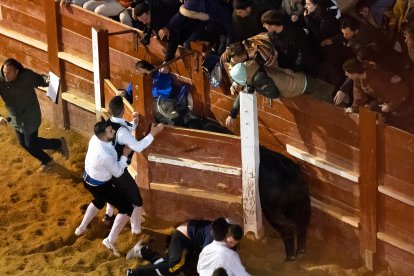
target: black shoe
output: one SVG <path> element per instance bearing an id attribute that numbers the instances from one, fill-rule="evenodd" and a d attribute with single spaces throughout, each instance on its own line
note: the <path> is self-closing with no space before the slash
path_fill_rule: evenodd
<path id="1" fill-rule="evenodd" d="M 104 224 L 111 225 L 112 225 L 115 219 L 115 215 L 110 216 L 106 214 L 105 213 L 105 217 L 101 220 Z"/>
<path id="2" fill-rule="evenodd" d="M 126 276 L 133 276 L 133 270 L 131 269 L 127 269 L 126 274 Z"/>

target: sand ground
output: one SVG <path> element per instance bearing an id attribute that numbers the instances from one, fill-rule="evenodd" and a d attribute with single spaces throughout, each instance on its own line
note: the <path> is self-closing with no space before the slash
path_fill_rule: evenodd
<path id="1" fill-rule="evenodd" d="M 125 269 L 139 265 L 139 260 L 127 260 L 123 257 L 116 259 L 100 242 L 109 232 L 109 228 L 100 222 L 104 213 L 99 213 L 99 218 L 93 220 L 86 235 L 79 237 L 74 236 L 74 231 L 81 220 L 85 209 L 91 198 L 90 194 L 82 187 L 81 178 L 88 139 L 70 131 L 57 130 L 44 122 L 40 130 L 40 135 L 46 137 L 57 137 L 64 136 L 70 145 L 71 157 L 65 162 L 58 153 L 50 152 L 58 164 L 48 173 L 36 173 L 40 163 L 17 145 L 13 129 L 9 126 L 0 128 L 0 183 L 1 187 L 0 200 L 0 275 L 125 275 Z M 293 263 L 284 263 L 284 251 L 282 241 L 275 232 L 268 233 L 263 240 L 255 241 L 246 239 L 242 241 L 239 253 L 248 271 L 254 275 L 370 275 L 370 273 L 348 258 L 328 246 L 313 235 L 311 230 L 309 235 L 308 252 Z M 151 246 L 161 250 L 165 247 L 165 237 L 159 233 L 167 233 L 171 223 L 147 217 L 144 223 L 144 233 L 152 238 Z M 128 228 L 124 230 L 119 238 L 119 249 L 124 255 L 140 238 L 132 236 Z M 7 114 L 1 100 L 0 102 L 0 114 Z"/>

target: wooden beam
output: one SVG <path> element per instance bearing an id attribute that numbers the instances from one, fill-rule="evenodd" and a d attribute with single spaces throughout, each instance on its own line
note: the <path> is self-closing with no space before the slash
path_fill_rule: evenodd
<path id="1" fill-rule="evenodd" d="M 358 217 L 347 214 L 342 210 L 333 206 L 327 204 L 323 202 L 312 197 L 311 198 L 311 206 L 316 209 L 325 213 L 343 222 L 356 228 L 359 228 L 360 224 L 359 218 Z"/>
<path id="2" fill-rule="evenodd" d="M 68 53 L 64 52 L 58 52 L 58 57 L 61 59 L 71 63 L 79 67 L 91 72 L 94 70 L 93 63 L 87 61 L 83 59 Z"/>
<path id="3" fill-rule="evenodd" d="M 43 51 L 46 52 L 48 51 L 48 44 L 32 38 L 28 36 L 19 33 L 4 27 L 0 25 L 0 34 L 18 41 Z"/>
<path id="4" fill-rule="evenodd" d="M 239 176 L 241 175 L 241 168 L 205 162 L 201 162 L 183 158 L 178 158 L 164 155 L 154 154 L 150 153 L 148 156 L 148 160 L 154 162 L 171 165 L 182 167 L 184 167 L 201 170 L 214 172 L 232 175 Z"/>
<path id="5" fill-rule="evenodd" d="M 150 189 L 178 194 L 188 196 L 200 198 L 225 202 L 230 203 L 242 204 L 242 196 L 231 195 L 222 193 L 217 193 L 204 190 L 186 187 L 180 185 L 174 184 L 154 183 L 150 183 Z"/>
<path id="6" fill-rule="evenodd" d="M 245 233 L 250 231 L 254 233 L 258 240 L 263 234 L 262 215 L 259 192 L 259 164 L 260 162 L 259 147 L 258 116 L 257 109 L 257 99 L 255 94 L 240 93 L 240 125 L 241 147 L 242 169 L 242 181 L 243 203 L 243 213 L 244 229 Z"/>
<path id="7" fill-rule="evenodd" d="M 291 155 L 297 158 L 313 165 L 320 168 L 350 180 L 354 182 L 358 183 L 359 179 L 359 174 L 356 173 L 341 167 L 337 165 L 323 159 L 301 150 L 291 145 L 286 144 L 286 151 Z"/>
<path id="8" fill-rule="evenodd" d="M 104 79 L 109 79 L 110 77 L 109 45 L 108 36 L 108 30 L 102 26 L 92 27 L 92 42 L 93 64 L 94 79 L 95 99 L 95 106 L 97 121 L 101 121 L 100 111 L 102 107 L 105 107 L 104 86 Z"/>
<path id="9" fill-rule="evenodd" d="M 414 207 L 414 200 L 413 198 L 400 193 L 397 191 L 386 186 L 381 185 L 379 186 L 378 187 L 378 191 L 381 193 L 393 198 L 406 204 L 412 207 Z"/>
<path id="10" fill-rule="evenodd" d="M 369 269 L 373 270 L 375 266 L 375 262 L 374 258 L 377 250 L 377 246 L 376 242 L 377 238 L 377 201 L 378 181 L 377 170 L 378 166 L 377 162 L 378 158 L 377 153 L 377 124 L 376 126 L 377 113 L 364 108 L 360 108 L 359 119 L 360 121 L 359 126 L 360 131 L 359 135 L 360 163 L 360 181 L 359 185 L 360 189 L 360 215 L 361 219 L 360 244 L 361 256 L 365 261 L 365 266 Z M 366 258 L 370 255 L 369 259 Z"/>
<path id="11" fill-rule="evenodd" d="M 62 63 L 58 56 L 59 49 L 61 46 L 61 36 L 58 30 L 60 25 L 57 15 L 59 7 L 59 3 L 53 0 L 44 0 L 45 15 L 46 21 L 46 28 L 48 48 L 48 59 L 49 63 L 50 71 L 60 78 L 60 83 L 57 100 L 52 108 L 53 120 L 54 125 L 60 127 L 67 128 L 69 127 L 67 109 L 66 103 L 62 99 L 62 91 L 67 89 L 65 82 Z"/>
<path id="12" fill-rule="evenodd" d="M 414 245 L 402 240 L 397 238 L 393 236 L 382 232 L 378 232 L 377 234 L 377 238 L 380 240 L 385 242 L 396 247 L 413 255 L 414 255 Z"/>
<path id="13" fill-rule="evenodd" d="M 64 92 L 63 94 L 62 92 L 62 99 L 72 104 L 82 108 L 92 113 L 94 113 L 96 112 L 94 103 L 89 101 L 74 94 L 68 92 Z"/>

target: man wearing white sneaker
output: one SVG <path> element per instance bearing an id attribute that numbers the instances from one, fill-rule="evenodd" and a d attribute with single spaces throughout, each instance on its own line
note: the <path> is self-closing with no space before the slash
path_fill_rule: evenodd
<path id="1" fill-rule="evenodd" d="M 124 147 L 122 155 L 118 161 L 117 153 L 111 142 L 114 137 L 115 132 L 107 122 L 97 122 L 94 127 L 94 134 L 90 140 L 85 160 L 85 170 L 83 178 L 84 187 L 92 194 L 94 198 L 88 207 L 81 223 L 74 233 L 79 236 L 84 234 L 90 221 L 95 217 L 99 210 L 103 208 L 107 202 L 117 208 L 118 212 L 108 237 L 103 240 L 103 245 L 113 252 L 114 255 L 119 257 L 120 254 L 115 245 L 118 237 L 123 228 L 128 221 L 133 209 L 132 204 L 128 202 L 121 192 L 115 187 L 113 179 L 122 175 L 127 165 L 127 157 L 132 151 L 129 147 Z"/>
<path id="2" fill-rule="evenodd" d="M 116 132 L 113 141 L 112 141 L 119 159 L 122 154 L 123 148 L 127 146 L 135 152 L 141 152 L 153 142 L 155 136 L 162 131 L 164 126 L 162 124 L 152 127 L 150 132 L 147 136 L 140 140 L 138 140 L 130 133 L 137 127 L 138 121 L 138 113 L 134 112 L 133 115 L 133 121 L 129 123 L 123 118 L 125 110 L 123 99 L 121 96 L 115 96 L 109 103 L 109 110 L 112 116 L 107 122 Z M 131 217 L 131 230 L 133 234 L 139 234 L 141 233 L 142 199 L 140 192 L 134 179 L 126 168 L 123 174 L 118 178 L 114 179 L 114 184 L 134 207 Z M 111 215 L 111 207 L 107 208 L 106 217 Z M 130 164 L 133 152 L 128 158 L 127 163 Z"/>

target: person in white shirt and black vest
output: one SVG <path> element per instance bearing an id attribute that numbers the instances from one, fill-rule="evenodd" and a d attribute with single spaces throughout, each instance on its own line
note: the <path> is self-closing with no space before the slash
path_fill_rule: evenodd
<path id="1" fill-rule="evenodd" d="M 240 258 L 237 252 L 228 247 L 226 243 L 226 236 L 231 235 L 237 239 L 235 240 L 240 240 L 243 235 L 241 228 L 234 228 L 237 229 L 238 234 L 232 233 L 229 230 L 230 226 L 223 217 L 212 222 L 211 229 L 214 241 L 208 245 L 204 247 L 199 256 L 197 267 L 197 271 L 200 276 L 211 276 L 217 268 L 222 268 L 231 276 L 249 276 L 241 262 Z"/>
<path id="2" fill-rule="evenodd" d="M 90 140 L 85 160 L 85 171 L 83 177 L 83 183 L 85 188 L 92 194 L 94 198 L 88 207 L 81 223 L 74 233 L 78 236 L 84 234 L 89 223 L 104 206 L 108 202 L 119 210 L 108 237 L 104 239 L 102 243 L 117 256 L 121 256 L 115 244 L 118 237 L 123 228 L 128 221 L 133 211 L 133 206 L 124 196 L 114 184 L 114 179 L 121 176 L 127 166 L 127 159 L 132 150 L 127 147 L 123 148 L 122 156 L 118 159 L 117 153 L 112 144 L 112 140 L 117 132 L 106 122 L 97 122 L 94 127 L 94 134 Z"/>
<path id="3" fill-rule="evenodd" d="M 138 113 L 133 112 L 133 122 L 128 122 L 123 118 L 125 109 L 123 99 L 121 96 L 116 96 L 109 102 L 109 110 L 112 116 L 107 122 L 116 132 L 112 142 L 118 155 L 118 159 L 122 156 L 123 148 L 127 146 L 133 150 L 129 156 L 128 155 L 127 164 L 130 165 L 133 152 L 141 152 L 151 144 L 155 136 L 163 130 L 164 126 L 160 124 L 152 126 L 149 134 L 141 140 L 137 140 L 131 133 L 137 127 L 138 121 Z M 131 232 L 136 235 L 141 233 L 141 226 L 142 206 L 143 202 L 137 184 L 126 168 L 120 177 L 113 180 L 121 192 L 134 207 L 131 217 Z M 106 212 L 105 218 L 110 218 L 113 214 L 113 209 L 108 205 Z"/>

